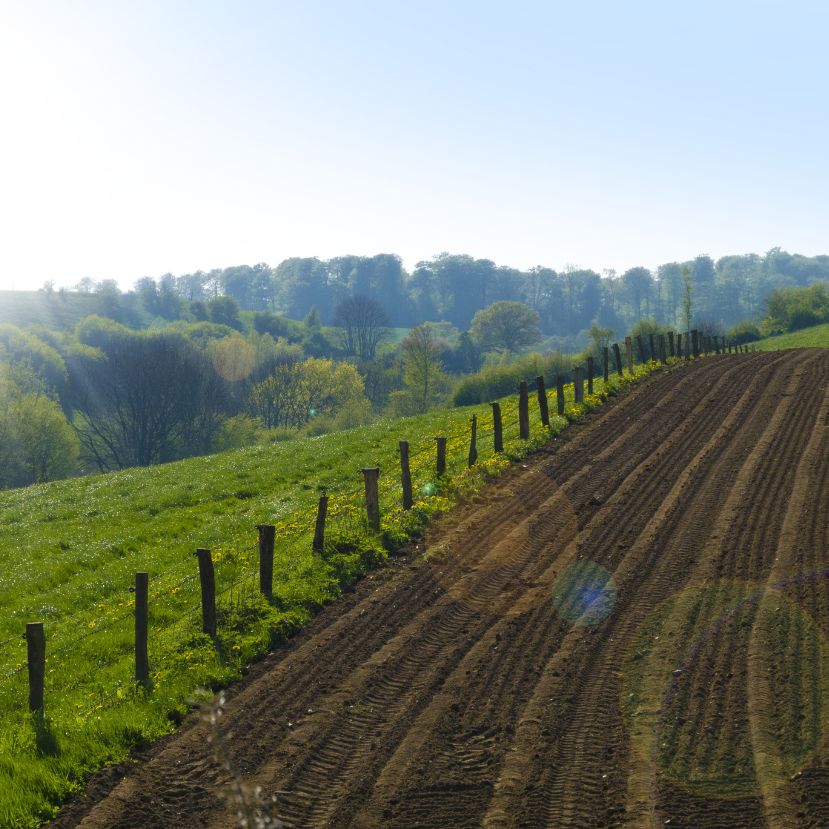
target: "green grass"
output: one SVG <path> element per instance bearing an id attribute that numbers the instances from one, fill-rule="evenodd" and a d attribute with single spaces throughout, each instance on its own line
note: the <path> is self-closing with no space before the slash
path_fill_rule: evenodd
<path id="1" fill-rule="evenodd" d="M 382 546 L 392 552 L 434 515 L 506 468 L 509 459 L 493 455 L 490 406 L 449 409 L 319 437 L 257 447 L 143 469 L 128 470 L 0 493 L 0 776 L 0 826 L 31 827 L 46 819 L 97 767 L 126 758 L 129 751 L 171 731 L 190 707 L 240 675 L 242 666 L 301 627 L 315 611 L 385 556 Z M 133 629 L 131 588 L 136 570 L 150 575 L 150 655 L 153 689 L 147 694 L 133 682 Z M 44 621 L 47 639 L 46 713 L 43 721 L 26 714 L 25 622 Z M 217 569 L 220 627 L 216 641 L 200 633 L 199 594 L 195 548 L 210 547 Z M 269 603 L 257 594 L 257 530 L 260 522 L 277 525 L 274 596 Z M 549 439 L 531 396 L 532 439 L 519 441 L 515 397 L 503 403 L 506 455 L 517 458 Z M 382 533 L 369 535 L 362 519 L 362 466 L 381 467 Z M 341 543 L 321 557 L 310 552 L 317 498 L 324 489 L 329 495 L 329 538 Z M 400 510 L 398 441 L 409 440 L 416 501 L 413 511 Z M 448 436 L 449 475 L 439 481 L 433 473 L 435 434 Z M 467 470 L 469 419 L 474 412 L 479 419 L 479 464 Z M 621 385 L 616 377 L 581 407 L 569 403 L 567 417 L 573 420 Z M 551 432 L 559 432 L 568 421 L 554 416 Z"/>
<path id="2" fill-rule="evenodd" d="M 829 346 L 829 324 L 822 324 L 797 331 L 760 340 L 755 344 L 758 350 L 767 351 L 774 351 L 782 349 L 809 347 L 825 348 Z"/>

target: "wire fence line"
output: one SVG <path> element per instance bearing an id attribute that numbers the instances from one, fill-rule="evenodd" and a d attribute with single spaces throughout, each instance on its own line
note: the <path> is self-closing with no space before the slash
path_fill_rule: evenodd
<path id="1" fill-rule="evenodd" d="M 205 584 L 199 573 L 192 571 L 182 578 L 184 563 L 176 567 L 153 573 L 153 591 L 146 596 L 146 606 L 157 616 L 163 611 L 176 618 L 162 627 L 153 629 L 152 643 L 156 651 L 161 644 L 176 647 L 197 631 L 196 623 L 203 610 Z M 255 539 L 257 526 L 217 542 L 211 549 L 212 567 L 221 589 L 212 588 L 214 607 L 239 608 L 259 594 L 260 542 Z M 90 639 L 136 619 L 136 604 L 127 591 L 132 586 L 124 584 L 125 598 L 117 608 L 128 607 L 124 613 L 89 616 L 90 607 L 57 619 L 50 637 L 48 676 L 54 676 L 55 668 L 71 665 L 71 656 L 81 650 Z M 327 517 L 328 530 L 363 529 L 366 522 L 363 510 L 367 492 L 358 482 L 359 472 L 355 471 L 355 484 L 324 492 L 330 500 Z M 417 448 L 409 451 L 409 466 L 414 491 L 422 498 L 442 491 L 440 477 L 437 473 L 437 443 L 434 439 L 417 441 Z M 471 438 L 468 422 L 463 422 L 437 436 L 446 438 L 445 454 L 446 470 L 450 478 L 471 465 L 468 454 Z M 306 511 L 302 523 L 296 511 L 274 524 L 281 550 L 306 542 L 315 529 Z M 520 402 L 511 398 L 500 403 L 501 432 L 506 456 L 520 448 Z M 30 664 L 25 653 L 25 637 L 17 634 L 0 641 L 0 655 L 15 646 L 17 651 L 11 665 L 0 659 L 0 678 L 4 683 L 21 675 Z M 496 433 L 494 412 L 485 410 L 483 414 L 476 412 L 478 463 L 499 454 L 490 438 Z M 383 506 L 387 513 L 401 509 L 396 504 L 390 506 L 400 488 L 398 475 L 383 475 L 376 491 L 383 496 Z M 126 637 L 115 653 L 102 658 L 98 666 L 101 671 L 130 659 L 134 652 Z M 536 439 L 544 435 L 539 404 L 528 383 L 527 411 L 532 411 Z M 16 704 L 9 699 L 8 688 L 0 687 L 0 713 L 25 708 L 24 694 L 17 694 Z M 83 685 L 83 677 L 64 677 L 59 686 L 52 681 L 50 691 L 64 694 Z M 575 383 L 564 383 L 565 416 L 574 411 Z M 116 701 L 124 698 L 125 688 L 135 688 L 135 677 L 126 675 L 111 694 Z M 551 419 L 559 416 L 549 405 L 557 402 L 558 390 L 553 383 L 545 392 Z M 608 391 L 600 372 L 593 378 L 601 394 Z M 71 629 L 71 638 L 64 643 L 59 640 Z M 53 650 L 54 635 L 59 643 Z M 198 603 L 200 586 L 202 606 Z M 85 630 L 77 631 L 81 623 Z"/>

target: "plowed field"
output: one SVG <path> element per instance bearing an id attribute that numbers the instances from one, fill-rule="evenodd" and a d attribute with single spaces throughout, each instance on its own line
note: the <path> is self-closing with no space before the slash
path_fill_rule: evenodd
<path id="1" fill-rule="evenodd" d="M 271 655 L 232 691 L 216 727 L 195 716 L 136 765 L 103 774 L 55 821 L 55 827 L 237 827 L 230 772 L 214 757 L 217 729 L 231 767 L 264 802 L 276 797 L 274 815 L 295 827 L 691 827 L 829 827 L 829 409 L 829 352 L 804 350 L 711 358 L 658 373 L 606 407 L 431 530 L 423 547 L 366 580 L 344 601 L 325 610 L 290 646 Z"/>

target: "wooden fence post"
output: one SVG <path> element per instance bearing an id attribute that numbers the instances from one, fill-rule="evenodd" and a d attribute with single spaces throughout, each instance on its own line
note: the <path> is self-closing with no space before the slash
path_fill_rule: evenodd
<path id="1" fill-rule="evenodd" d="M 198 559 L 201 593 L 202 623 L 202 632 L 214 638 L 216 634 L 215 575 L 210 549 L 200 548 L 195 552 Z"/>
<path id="2" fill-rule="evenodd" d="M 668 340 L 669 356 L 672 358 L 676 357 L 675 350 L 674 331 L 669 331 L 667 337 L 668 335 Z"/>
<path id="3" fill-rule="evenodd" d="M 27 623 L 25 637 L 27 641 L 27 652 L 29 687 L 28 705 L 31 712 L 43 712 L 44 708 L 45 651 L 46 643 L 43 623 Z"/>
<path id="4" fill-rule="evenodd" d="M 379 531 L 380 525 L 379 484 L 378 485 L 380 470 L 377 466 L 370 468 L 364 468 L 361 470 L 364 476 L 365 486 L 365 497 L 366 513 L 369 525 L 374 531 Z"/>
<path id="5" fill-rule="evenodd" d="M 471 420 L 471 431 L 470 446 L 468 458 L 468 466 L 471 467 L 476 463 L 478 455 L 476 442 L 477 440 L 477 417 L 473 413 Z"/>
<path id="6" fill-rule="evenodd" d="M 546 389 L 543 376 L 538 376 L 536 379 L 538 404 L 539 404 L 540 414 L 542 425 L 548 428 L 550 424 L 548 402 L 546 393 Z"/>
<path id="7" fill-rule="evenodd" d="M 587 383 L 588 395 L 592 395 L 594 390 L 593 386 L 594 376 L 594 358 L 591 356 L 587 356 Z"/>
<path id="8" fill-rule="evenodd" d="M 691 360 L 692 348 L 692 341 L 690 332 L 686 332 L 685 337 L 685 347 L 684 360 Z"/>
<path id="9" fill-rule="evenodd" d="M 683 355 L 682 351 L 683 345 L 683 341 L 682 334 L 681 332 L 677 334 L 676 356 L 681 359 Z"/>
<path id="10" fill-rule="evenodd" d="M 409 445 L 408 441 L 399 441 L 399 447 L 401 466 L 402 504 L 404 509 L 407 510 L 411 508 L 413 504 L 413 497 L 412 482 L 409 458 Z"/>
<path id="11" fill-rule="evenodd" d="M 526 381 L 521 381 L 519 387 L 519 433 L 520 439 L 525 440 L 529 439 L 530 435 L 529 414 L 528 391 L 528 385 Z"/>
<path id="12" fill-rule="evenodd" d="M 606 385 L 609 381 L 609 347 L 606 346 L 602 348 L 603 377 L 603 380 Z"/>
<path id="13" fill-rule="evenodd" d="M 665 335 L 660 333 L 658 336 L 658 343 L 660 360 L 662 364 L 667 364 L 666 348 Z"/>
<path id="14" fill-rule="evenodd" d="M 256 525 L 259 533 L 259 581 L 260 593 L 268 598 L 272 597 L 273 591 L 273 567 L 275 536 L 275 525 Z"/>
<path id="15" fill-rule="evenodd" d="M 643 340 L 641 335 L 637 335 L 636 339 L 638 355 L 640 364 L 644 364 L 646 362 L 645 358 L 644 345 Z"/>
<path id="16" fill-rule="evenodd" d="M 497 402 L 492 402 L 491 404 L 493 415 L 494 452 L 498 453 L 503 452 L 503 428 L 500 404 Z"/>
<path id="17" fill-rule="evenodd" d="M 557 412 L 559 416 L 564 416 L 565 409 L 564 386 L 564 377 L 560 374 L 556 374 L 556 385 L 557 407 Z"/>
<path id="18" fill-rule="evenodd" d="M 324 550 L 325 540 L 325 534 L 329 496 L 323 495 L 319 497 L 315 528 L 312 544 L 312 550 L 318 554 L 322 554 Z"/>
<path id="19" fill-rule="evenodd" d="M 583 403 L 584 399 L 583 374 L 583 370 L 581 366 L 577 366 L 574 370 L 574 390 L 575 402 L 579 404 Z"/>
<path id="20" fill-rule="evenodd" d="M 436 439 L 437 452 L 436 461 L 436 474 L 439 476 L 445 474 L 446 470 L 446 448 L 447 438 L 438 436 Z"/>
<path id="21" fill-rule="evenodd" d="M 655 341 L 654 334 L 650 332 L 649 337 L 649 345 L 650 349 L 649 356 L 649 360 L 656 362 L 657 357 L 655 345 Z"/>
<path id="22" fill-rule="evenodd" d="M 691 331 L 692 352 L 694 358 L 698 358 L 700 354 L 699 331 L 695 329 Z"/>
<path id="23" fill-rule="evenodd" d="M 150 684 L 150 677 L 148 653 L 148 572 L 136 572 L 135 578 L 135 681 L 147 689 Z"/>
<path id="24" fill-rule="evenodd" d="M 620 350 L 618 343 L 614 343 L 613 346 L 614 358 L 616 366 L 617 373 L 620 378 L 623 376 L 623 372 L 621 355 Z"/>
<path id="25" fill-rule="evenodd" d="M 624 342 L 625 346 L 626 358 L 628 373 L 631 377 L 633 374 L 633 352 L 632 339 L 630 336 L 626 336 Z"/>

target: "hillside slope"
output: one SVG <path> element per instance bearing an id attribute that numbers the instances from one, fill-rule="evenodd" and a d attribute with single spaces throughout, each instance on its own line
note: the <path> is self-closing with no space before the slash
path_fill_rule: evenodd
<path id="1" fill-rule="evenodd" d="M 797 331 L 760 340 L 755 344 L 758 350 L 765 351 L 773 351 L 785 349 L 815 347 L 825 348 L 829 347 L 829 324 L 814 326 Z"/>

